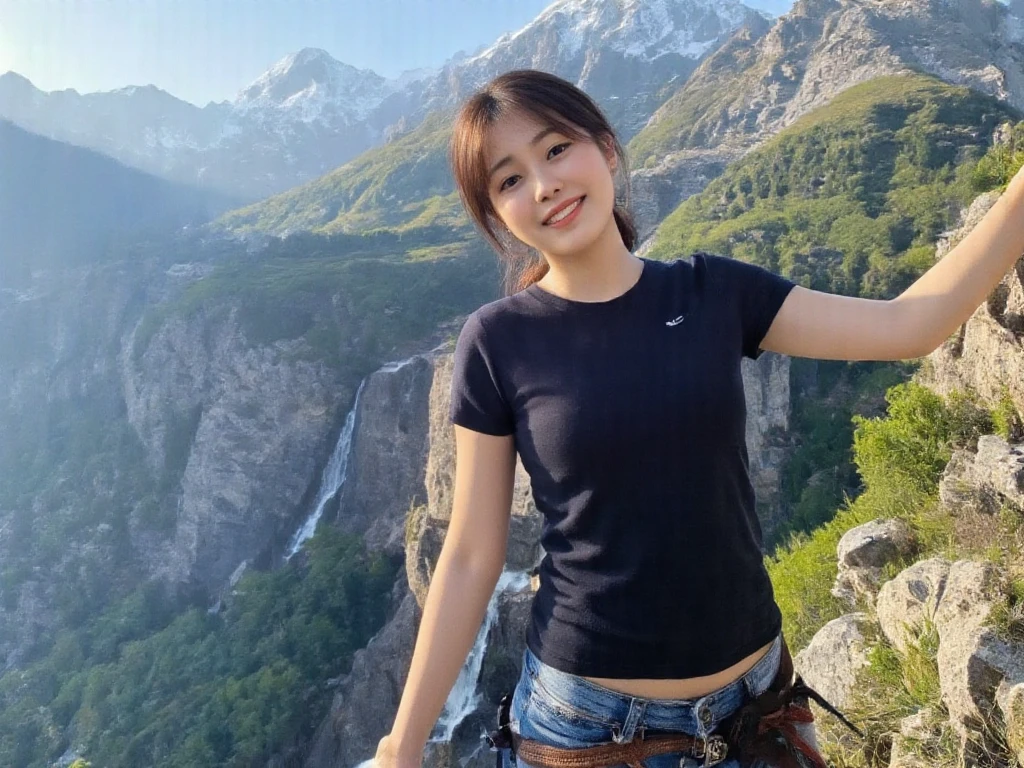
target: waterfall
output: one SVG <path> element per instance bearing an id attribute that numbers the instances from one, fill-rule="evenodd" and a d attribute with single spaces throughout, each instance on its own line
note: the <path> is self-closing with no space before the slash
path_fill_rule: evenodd
<path id="1" fill-rule="evenodd" d="M 353 406 L 347 415 L 337 443 L 323 472 L 320 486 L 312 512 L 301 527 L 296 531 L 291 540 L 285 560 L 289 560 L 299 551 L 306 540 L 313 536 L 318 522 L 327 504 L 340 490 L 345 480 L 356 414 L 359 402 L 366 380 L 365 378 L 359 385 Z"/>
<path id="2" fill-rule="evenodd" d="M 483 621 L 473 645 L 452 688 L 427 743 L 450 742 L 457 726 L 480 706 L 482 698 L 478 689 L 478 683 L 486 648 L 486 643 L 489 632 L 497 618 L 499 598 L 507 592 L 519 592 L 529 587 L 530 577 L 526 571 L 511 571 L 503 570 L 488 604 Z M 373 758 L 357 763 L 356 768 L 374 768 Z"/>
<path id="3" fill-rule="evenodd" d="M 503 571 L 488 604 L 484 618 L 475 642 L 455 682 L 429 741 L 450 741 L 454 730 L 464 718 L 478 708 L 481 702 L 477 684 L 486 648 L 486 642 L 489 631 L 497 617 L 498 597 L 509 591 L 517 592 L 529 586 L 529 577 L 525 571 Z"/>
<path id="4" fill-rule="evenodd" d="M 357 412 L 361 395 L 369 375 L 360 384 L 352 407 L 345 420 L 339 439 L 323 472 L 320 487 L 311 513 L 303 524 L 294 534 L 289 544 L 285 561 L 290 560 L 302 547 L 305 541 L 314 535 L 319 520 L 326 506 L 339 492 L 346 479 L 349 457 Z M 374 373 L 394 373 L 418 357 L 414 356 L 406 359 L 387 363 Z"/>

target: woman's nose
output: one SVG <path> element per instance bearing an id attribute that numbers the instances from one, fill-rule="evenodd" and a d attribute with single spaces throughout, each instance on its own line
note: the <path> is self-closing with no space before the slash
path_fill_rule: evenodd
<path id="1" fill-rule="evenodd" d="M 536 181 L 535 186 L 535 197 L 538 202 L 549 200 L 557 194 L 561 187 L 561 182 L 554 178 L 547 176 L 542 173 L 535 174 Z"/>

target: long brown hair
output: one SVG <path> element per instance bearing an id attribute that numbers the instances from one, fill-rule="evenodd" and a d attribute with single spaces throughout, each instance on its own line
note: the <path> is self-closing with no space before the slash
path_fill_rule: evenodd
<path id="1" fill-rule="evenodd" d="M 617 169 L 624 178 L 625 194 L 622 205 L 616 200 L 613 211 L 616 224 L 627 249 L 632 251 L 636 243 L 637 232 L 629 207 L 630 194 L 629 171 L 624 149 L 602 111 L 588 95 L 566 80 L 540 70 L 522 69 L 507 72 L 493 79 L 469 98 L 460 109 L 455 119 L 449 149 L 449 160 L 462 203 L 470 217 L 495 250 L 505 267 L 505 292 L 510 293 L 520 290 L 541 279 L 549 268 L 543 256 L 530 247 L 525 255 L 515 252 L 524 246 L 502 223 L 489 199 L 485 148 L 488 129 L 503 116 L 515 113 L 532 119 L 578 141 L 610 139 L 618 159 Z"/>

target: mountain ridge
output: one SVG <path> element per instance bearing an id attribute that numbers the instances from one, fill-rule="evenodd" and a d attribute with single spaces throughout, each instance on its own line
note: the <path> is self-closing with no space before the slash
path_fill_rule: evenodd
<path id="1" fill-rule="evenodd" d="M 686 77 L 703 54 L 727 36 L 740 21 L 760 15 L 735 0 L 720 5 L 704 0 L 660 0 L 651 4 L 611 0 L 565 0 L 551 6 L 529 24 L 472 54 L 456 54 L 438 68 L 408 70 L 394 80 L 338 61 L 321 49 L 306 48 L 282 58 L 240 92 L 233 101 L 211 102 L 201 108 L 163 92 L 144 107 L 138 105 L 146 87 L 138 86 L 86 95 L 71 91 L 48 93 L 0 79 L 0 116 L 36 133 L 90 148 L 165 178 L 217 189 L 254 201 L 305 183 L 386 142 L 395 131 L 419 124 L 430 111 L 451 108 L 500 71 L 521 67 L 548 69 L 580 85 L 601 102 L 628 137 L 639 128 L 660 102 L 659 90 L 670 74 Z M 592 24 L 577 25 L 580 18 L 592 19 Z"/>

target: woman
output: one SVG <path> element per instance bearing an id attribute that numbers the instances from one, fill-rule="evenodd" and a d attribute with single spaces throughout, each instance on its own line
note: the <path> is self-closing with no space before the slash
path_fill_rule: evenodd
<path id="1" fill-rule="evenodd" d="M 534 500 L 544 516 L 543 559 L 509 724 L 523 753 L 502 758 L 523 768 L 538 765 L 602 765 L 659 766 L 820 765 L 809 715 L 777 722 L 787 747 L 775 763 L 723 752 L 721 735 L 755 704 L 794 688 L 778 610 L 764 565 L 748 465 L 740 358 L 756 359 L 764 350 L 818 359 L 895 360 L 925 356 L 970 316 L 1024 250 L 1021 173 L 970 236 L 895 300 L 870 300 L 812 291 L 755 265 L 700 252 L 666 263 L 635 256 L 636 232 L 626 208 L 616 204 L 614 175 L 629 179 L 623 148 L 596 104 L 574 85 L 547 73 L 520 69 L 497 77 L 464 103 L 453 128 L 451 162 L 463 205 L 508 266 L 508 295 L 471 313 L 456 344 L 451 397 L 457 456 L 451 524 L 428 593 L 410 670 L 392 731 L 378 744 L 377 766 L 418 766 L 429 735 L 477 633 L 505 559 L 516 453 L 530 476 Z M 655 755 L 630 750 L 659 741 L 678 747 Z"/>

